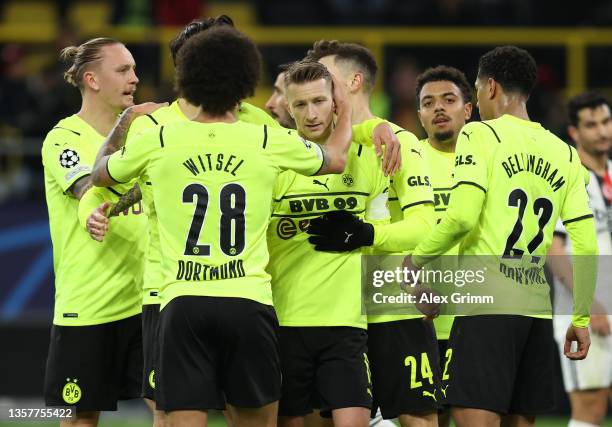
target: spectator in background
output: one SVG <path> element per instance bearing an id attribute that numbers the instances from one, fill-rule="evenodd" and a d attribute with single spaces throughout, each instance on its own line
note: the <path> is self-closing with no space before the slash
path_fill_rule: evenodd
<path id="1" fill-rule="evenodd" d="M 2 77 L 0 80 L 0 135 L 5 136 L 16 136 L 27 135 L 37 119 L 35 106 L 35 102 L 28 84 L 28 74 L 25 61 L 25 49 L 21 46 L 14 44 L 10 44 L 4 46 L 0 51 L 0 64 L 2 71 Z"/>
<path id="2" fill-rule="evenodd" d="M 183 26 L 196 19 L 200 18 L 205 7 L 206 2 L 203 0 L 153 0 L 153 14 L 157 25 L 166 26 Z"/>
<path id="3" fill-rule="evenodd" d="M 424 132 L 418 120 L 417 115 L 418 106 L 416 104 L 414 94 L 416 90 L 416 78 L 420 72 L 418 64 L 413 58 L 406 57 L 401 59 L 393 66 L 389 84 L 389 91 L 392 97 L 392 121 L 396 123 L 401 127 L 414 133 L 421 139 L 425 136 Z"/>

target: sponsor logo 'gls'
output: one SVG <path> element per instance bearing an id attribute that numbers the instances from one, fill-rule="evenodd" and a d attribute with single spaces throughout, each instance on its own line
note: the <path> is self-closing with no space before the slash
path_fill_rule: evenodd
<path id="1" fill-rule="evenodd" d="M 430 181 L 428 176 L 411 176 L 407 178 L 407 184 L 412 187 L 417 186 L 430 186 Z"/>
<path id="2" fill-rule="evenodd" d="M 455 159 L 455 166 L 466 165 L 475 165 L 475 162 L 473 161 L 473 157 L 470 153 L 469 155 L 457 155 Z"/>

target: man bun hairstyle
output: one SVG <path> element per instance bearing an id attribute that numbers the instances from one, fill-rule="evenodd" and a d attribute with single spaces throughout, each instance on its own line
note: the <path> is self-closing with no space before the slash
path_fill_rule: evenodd
<path id="1" fill-rule="evenodd" d="M 66 82 L 79 89 L 83 89 L 83 74 L 90 69 L 91 65 L 101 59 L 101 50 L 103 47 L 122 43 L 114 39 L 101 37 L 92 39 L 85 42 L 78 46 L 69 46 L 63 49 L 60 54 L 60 59 L 65 63 L 69 64 L 68 70 L 64 72 L 64 78 Z"/>

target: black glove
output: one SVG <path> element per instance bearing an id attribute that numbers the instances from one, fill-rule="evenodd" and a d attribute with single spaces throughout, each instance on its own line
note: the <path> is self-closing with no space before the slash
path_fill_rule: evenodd
<path id="1" fill-rule="evenodd" d="M 310 235 L 309 242 L 315 245 L 315 250 L 319 251 L 338 252 L 342 252 L 351 251 L 364 246 L 372 246 L 374 238 L 374 229 L 372 225 L 363 221 L 353 214 L 347 211 L 333 211 L 311 220 L 307 232 Z"/>

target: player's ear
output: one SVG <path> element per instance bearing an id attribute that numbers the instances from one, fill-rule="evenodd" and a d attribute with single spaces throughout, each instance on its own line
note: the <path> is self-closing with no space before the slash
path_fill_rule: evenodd
<path id="1" fill-rule="evenodd" d="M 473 104 L 471 102 L 467 102 L 464 106 L 464 117 L 467 122 L 471 117 L 472 112 L 473 108 Z"/>
<path id="2" fill-rule="evenodd" d="M 571 125 L 567 127 L 567 130 L 568 134 L 573 141 L 576 142 L 578 138 L 578 131 L 576 127 L 572 125 Z"/>
<path id="3" fill-rule="evenodd" d="M 349 81 L 349 85 L 348 90 L 352 93 L 358 92 L 363 86 L 364 82 L 364 78 L 363 73 L 357 72 L 358 73 L 354 73 Z"/>
<path id="4" fill-rule="evenodd" d="M 488 78 L 487 83 L 487 88 L 489 99 L 493 99 L 495 97 L 496 93 L 499 88 L 497 86 L 497 82 L 492 78 Z"/>
<path id="5" fill-rule="evenodd" d="M 83 75 L 83 80 L 84 86 L 88 87 L 94 91 L 98 91 L 100 88 L 97 78 L 94 72 L 92 71 L 86 71 Z"/>

